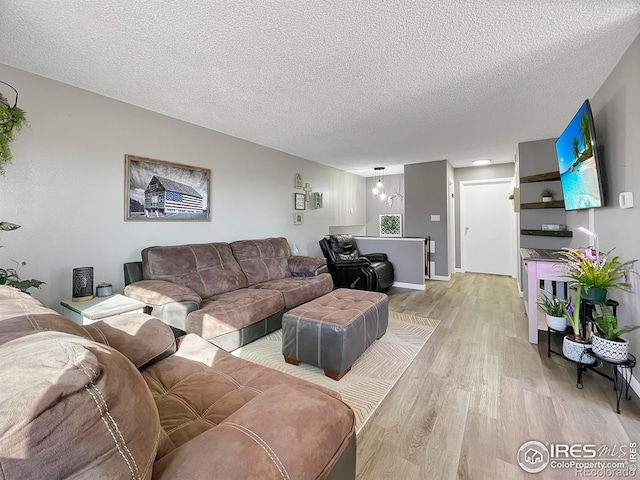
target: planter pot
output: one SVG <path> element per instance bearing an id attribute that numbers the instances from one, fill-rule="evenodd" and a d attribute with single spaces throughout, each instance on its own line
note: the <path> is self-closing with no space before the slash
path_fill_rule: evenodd
<path id="1" fill-rule="evenodd" d="M 542 197 L 542 202 L 548 203 L 553 201 L 553 197 Z"/>
<path id="2" fill-rule="evenodd" d="M 595 364 L 596 359 L 589 355 L 583 353 L 584 350 L 592 347 L 592 344 L 584 338 L 573 335 L 566 335 L 563 340 L 563 355 L 570 360 L 586 364 Z"/>
<path id="3" fill-rule="evenodd" d="M 112 285 L 108 285 L 110 286 L 100 286 L 96 287 L 96 296 L 99 297 L 105 297 L 113 295 L 113 289 Z"/>
<path id="4" fill-rule="evenodd" d="M 620 337 L 614 340 L 609 340 L 596 334 L 592 335 L 592 348 L 594 353 L 604 359 L 613 362 L 619 362 L 621 363 L 627 361 L 628 357 L 628 341 Z"/>
<path id="5" fill-rule="evenodd" d="M 560 331 L 564 331 L 567 326 L 567 320 L 566 316 L 557 317 L 546 314 L 546 318 L 548 327 L 554 330 Z"/>
<path id="6" fill-rule="evenodd" d="M 604 303 L 606 299 L 607 289 L 599 287 L 591 287 L 582 293 L 582 300 L 589 300 L 596 303 Z"/>

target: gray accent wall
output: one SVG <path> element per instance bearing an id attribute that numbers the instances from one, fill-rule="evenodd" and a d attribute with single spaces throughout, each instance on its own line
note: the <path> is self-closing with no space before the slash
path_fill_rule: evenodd
<path id="1" fill-rule="evenodd" d="M 602 147 L 602 170 L 606 175 L 607 206 L 594 209 L 595 221 L 595 233 L 599 235 L 600 250 L 606 252 L 615 247 L 614 253 L 624 260 L 640 259 L 640 35 L 634 41 L 601 87 L 590 99 L 594 120 L 597 144 Z M 609 297 L 619 301 L 618 316 L 621 324 L 640 324 L 640 279 L 636 274 L 629 278 L 635 293 L 628 293 L 617 290 L 609 291 Z M 589 227 L 588 210 L 567 212 L 567 222 L 575 233 L 579 226 Z M 630 341 L 630 351 L 640 358 L 640 329 L 623 335 Z M 619 194 L 625 191 L 632 192 L 634 197 L 634 208 L 620 209 L 618 201 Z M 589 237 L 574 233 L 572 246 L 583 247 L 589 243 Z M 640 271 L 640 266 L 636 264 L 635 271 Z M 581 105 L 576 105 L 576 112 Z"/>
<path id="2" fill-rule="evenodd" d="M 461 268 L 461 237 L 460 218 L 461 218 L 459 193 L 460 191 L 460 182 L 465 181 L 482 180 L 502 178 L 510 178 L 514 176 L 514 170 L 515 164 L 509 163 L 507 164 L 501 164 L 476 167 L 470 167 L 454 169 L 455 189 L 455 255 L 455 264 L 456 268 Z"/>
<path id="3" fill-rule="evenodd" d="M 13 85 L 19 92 L 19 106 L 26 111 L 30 126 L 17 135 L 11 146 L 14 159 L 0 178 L 1 193 L 0 220 L 23 225 L 20 229 L 0 234 L 0 267 L 11 267 L 13 259 L 27 263 L 20 272 L 24 278 L 36 278 L 47 282 L 41 289 L 30 292 L 49 307 L 61 310 L 59 302 L 72 296 L 72 268 L 83 266 L 94 266 L 94 286 L 103 281 L 112 282 L 115 291 L 123 291 L 123 263 L 140 259 L 140 251 L 147 246 L 208 242 L 283 236 L 296 244 L 301 254 L 322 256 L 318 241 L 332 229 L 347 225 L 354 231 L 363 232 L 366 218 L 365 178 L 146 110 L 0 64 L 0 79 Z M 124 154 L 130 154 L 211 169 L 211 220 L 204 222 L 157 222 L 125 221 Z M 324 193 L 324 206 L 320 209 L 305 209 L 303 225 L 293 225 L 294 176 L 299 172 L 316 192 Z"/>
<path id="4" fill-rule="evenodd" d="M 434 275 L 441 277 L 447 277 L 451 274 L 448 263 L 447 196 L 447 160 L 442 161 L 404 165 L 404 174 L 406 194 L 405 201 L 405 237 L 430 237 L 435 243 L 435 252 L 430 258 L 435 262 Z M 431 215 L 440 215 L 440 221 L 431 221 Z"/>

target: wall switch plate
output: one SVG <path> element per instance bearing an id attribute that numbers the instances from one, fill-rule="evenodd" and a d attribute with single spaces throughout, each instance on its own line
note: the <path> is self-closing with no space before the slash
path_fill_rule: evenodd
<path id="1" fill-rule="evenodd" d="M 631 192 L 622 192 L 619 196 L 619 202 L 620 208 L 625 209 L 634 207 L 633 206 L 633 193 Z"/>
<path id="2" fill-rule="evenodd" d="M 431 215 L 431 221 L 440 221 L 440 215 Z"/>

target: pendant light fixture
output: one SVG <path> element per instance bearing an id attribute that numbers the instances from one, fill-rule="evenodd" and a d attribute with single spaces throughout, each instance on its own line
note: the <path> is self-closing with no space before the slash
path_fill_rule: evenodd
<path id="1" fill-rule="evenodd" d="M 376 182 L 372 191 L 373 194 L 382 200 L 384 200 L 388 197 L 384 191 L 384 173 L 385 167 L 374 167 L 375 175 L 375 180 Z"/>

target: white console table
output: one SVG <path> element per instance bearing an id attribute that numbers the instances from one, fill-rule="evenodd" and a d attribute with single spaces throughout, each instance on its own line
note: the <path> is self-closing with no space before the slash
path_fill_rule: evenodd
<path id="1" fill-rule="evenodd" d="M 566 282 L 572 281 L 566 275 L 566 271 L 563 258 L 548 250 L 540 250 L 534 251 L 530 249 L 521 248 L 520 251 L 523 263 L 527 272 L 527 280 L 528 294 L 525 305 L 528 318 L 529 342 L 534 344 L 538 344 L 538 330 L 547 330 L 546 317 L 542 316 L 538 319 L 538 307 L 537 305 L 540 280 L 552 280 Z M 539 253 L 541 256 L 533 256 L 534 253 Z"/>

